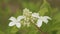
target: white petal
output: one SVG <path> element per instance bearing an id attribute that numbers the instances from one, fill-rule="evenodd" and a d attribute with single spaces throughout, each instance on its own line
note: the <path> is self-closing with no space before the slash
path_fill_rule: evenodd
<path id="1" fill-rule="evenodd" d="M 43 19 L 44 23 L 48 24 L 46 23 L 48 23 L 48 19 Z"/>
<path id="2" fill-rule="evenodd" d="M 25 16 L 18 16 L 17 19 L 17 21 L 21 21 L 20 20 L 25 18 Z"/>
<path id="3" fill-rule="evenodd" d="M 14 26 L 16 24 L 14 22 L 10 22 L 9 25 L 10 26 Z"/>
<path id="4" fill-rule="evenodd" d="M 38 19 L 40 20 L 38 20 L 36 25 L 39 27 L 43 26 L 42 25 L 42 20 Z"/>
<path id="5" fill-rule="evenodd" d="M 12 17 L 8 20 L 14 21 L 12 22 L 16 21 L 16 18 L 15 17 Z"/>
<path id="6" fill-rule="evenodd" d="M 33 17 L 39 18 L 39 13 L 33 13 L 32 16 Z"/>
<path id="7" fill-rule="evenodd" d="M 19 28 L 21 27 L 21 24 L 20 23 L 16 23 L 16 27 Z"/>
<path id="8" fill-rule="evenodd" d="M 52 19 L 48 16 L 44 16 L 44 18 L 49 19 L 51 20 Z"/>
<path id="9" fill-rule="evenodd" d="M 43 16 L 45 17 L 42 17 L 42 20 L 47 24 L 48 23 L 48 19 L 52 20 L 51 19 L 51 18 L 47 16 Z"/>

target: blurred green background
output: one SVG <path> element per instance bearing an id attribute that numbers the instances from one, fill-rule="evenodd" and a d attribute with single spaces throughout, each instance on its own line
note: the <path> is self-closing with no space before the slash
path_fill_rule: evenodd
<path id="1" fill-rule="evenodd" d="M 15 27 L 9 27 L 8 25 L 10 21 L 9 20 L 10 17 L 12 16 L 16 17 L 22 14 L 24 8 L 28 8 L 29 9 L 33 12 L 37 12 L 38 13 L 39 11 L 40 15 L 45 16 L 43 15 L 49 16 L 53 19 L 50 21 L 48 21 L 50 22 L 46 25 L 44 22 L 41 28 L 43 30 L 41 31 L 48 32 L 48 34 L 60 34 L 60 0 L 0 0 L 0 34 L 41 34 L 36 28 L 35 26 L 31 25 L 31 27 L 26 28 L 28 27 L 22 27 L 19 29 Z"/>

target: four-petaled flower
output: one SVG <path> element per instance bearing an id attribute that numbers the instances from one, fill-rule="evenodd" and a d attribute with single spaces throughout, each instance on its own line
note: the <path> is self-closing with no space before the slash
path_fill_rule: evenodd
<path id="1" fill-rule="evenodd" d="M 47 16 L 40 16 L 40 19 L 39 17 L 36 25 L 39 27 L 41 27 L 42 23 L 43 22 L 47 24 L 48 23 L 48 19 L 52 20 L 51 19 L 51 18 Z"/>
<path id="2" fill-rule="evenodd" d="M 47 16 L 39 16 L 39 13 L 33 13 L 32 16 L 38 18 L 36 26 L 37 25 L 39 27 L 41 27 L 43 21 L 44 22 L 47 24 L 48 23 L 48 19 L 52 20 L 51 19 L 51 18 Z"/>
<path id="3" fill-rule="evenodd" d="M 17 28 L 20 28 L 21 27 L 21 23 L 20 22 L 22 18 L 23 20 L 24 16 L 18 16 L 17 19 L 14 17 L 10 17 L 12 18 L 8 19 L 12 21 L 9 23 L 9 26 L 14 26 L 15 24 Z"/>

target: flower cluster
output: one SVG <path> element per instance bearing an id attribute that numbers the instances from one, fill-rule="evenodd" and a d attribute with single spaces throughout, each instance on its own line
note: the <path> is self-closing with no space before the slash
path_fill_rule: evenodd
<path id="1" fill-rule="evenodd" d="M 16 17 L 18 18 L 12 17 L 11 17 L 8 19 L 12 21 L 9 23 L 9 26 L 15 26 L 15 24 L 17 28 L 20 28 L 21 26 L 22 21 L 21 23 L 22 19 L 23 21 L 23 25 L 26 26 L 26 24 L 29 28 L 31 21 L 33 24 L 36 19 L 37 21 L 35 25 L 38 25 L 36 26 L 41 27 L 42 23 L 43 22 L 47 24 L 48 23 L 48 19 L 52 20 L 51 19 L 51 18 L 47 16 L 40 16 L 39 13 L 32 13 L 29 9 L 25 8 L 23 11 L 23 15 L 21 16 Z"/>

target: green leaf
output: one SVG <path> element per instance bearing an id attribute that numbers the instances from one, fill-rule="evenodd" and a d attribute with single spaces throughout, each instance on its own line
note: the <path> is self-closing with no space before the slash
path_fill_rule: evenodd
<path id="1" fill-rule="evenodd" d="M 56 21 L 53 21 L 53 23 L 52 28 L 55 29 L 59 30 L 60 28 L 60 18 L 59 20 L 60 16 L 60 13 L 58 13 L 52 18 Z"/>
<path id="2" fill-rule="evenodd" d="M 18 28 L 14 27 L 10 27 L 8 28 L 6 33 L 9 34 L 15 34 L 18 30 Z"/>
<path id="3" fill-rule="evenodd" d="M 44 0 L 42 5 L 41 5 L 39 13 L 41 14 L 39 15 L 43 15 L 42 16 L 46 14 L 46 13 L 50 11 L 51 8 L 49 4 L 46 0 Z"/>

